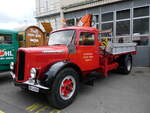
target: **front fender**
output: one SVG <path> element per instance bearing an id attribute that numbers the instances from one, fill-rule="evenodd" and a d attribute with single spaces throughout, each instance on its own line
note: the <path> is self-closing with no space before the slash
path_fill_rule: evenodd
<path id="1" fill-rule="evenodd" d="M 76 65 L 70 62 L 65 61 L 61 61 L 61 62 L 54 63 L 54 64 L 50 66 L 48 70 L 44 73 L 45 79 L 45 80 L 41 82 L 44 83 L 45 86 L 50 87 L 51 87 L 51 86 L 53 83 L 59 71 L 60 72 L 63 68 L 67 67 L 70 67 L 75 68 L 73 67 L 78 68 Z"/>

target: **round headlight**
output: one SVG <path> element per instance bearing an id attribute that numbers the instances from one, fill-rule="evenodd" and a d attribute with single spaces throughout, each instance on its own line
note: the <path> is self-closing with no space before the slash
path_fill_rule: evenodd
<path id="1" fill-rule="evenodd" d="M 14 62 L 11 62 L 10 65 L 10 69 L 13 70 L 14 70 Z"/>
<path id="2" fill-rule="evenodd" d="M 36 78 L 37 71 L 36 68 L 31 68 L 30 73 L 32 79 Z"/>

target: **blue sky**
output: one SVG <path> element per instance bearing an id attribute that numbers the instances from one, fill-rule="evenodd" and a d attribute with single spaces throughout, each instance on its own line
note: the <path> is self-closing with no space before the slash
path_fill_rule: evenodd
<path id="1" fill-rule="evenodd" d="M 7 29 L 11 29 L 19 27 L 26 25 L 34 25 L 36 22 L 35 18 L 34 20 L 35 4 L 35 0 L 1 0 L 0 3 L 0 28 Z"/>

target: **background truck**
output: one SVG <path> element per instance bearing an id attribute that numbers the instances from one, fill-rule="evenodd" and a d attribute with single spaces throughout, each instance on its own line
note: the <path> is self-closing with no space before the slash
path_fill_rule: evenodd
<path id="1" fill-rule="evenodd" d="M 99 33 L 100 33 L 97 29 L 89 27 L 67 27 L 53 32 L 50 34 L 49 39 L 48 46 L 43 47 L 23 48 L 19 48 L 17 56 L 17 63 L 11 63 L 10 67 L 12 70 L 11 74 L 14 81 L 15 85 L 28 90 L 33 91 L 38 93 L 41 92 L 46 94 L 51 105 L 57 108 L 61 109 L 71 104 L 75 98 L 78 92 L 79 87 L 79 83 L 86 81 L 90 77 L 92 72 L 102 72 L 106 76 L 108 76 L 108 71 L 118 69 L 121 73 L 126 74 L 130 73 L 132 66 L 132 55 L 136 53 L 136 43 L 113 43 L 108 51 L 106 51 L 106 46 L 102 47 L 103 45 L 99 37 Z"/>
<path id="2" fill-rule="evenodd" d="M 13 31 L 14 30 L 4 30 L 0 29 L 0 72 L 7 71 L 11 70 L 10 69 L 10 66 L 9 66 L 11 62 L 16 62 L 16 57 L 17 51 L 19 47 L 34 47 L 47 45 L 47 38 L 46 34 L 47 32 L 51 32 L 52 30 L 50 23 L 42 23 L 42 24 L 44 27 L 46 32 L 43 32 L 39 27 L 35 26 L 33 26 L 23 27 Z"/>
<path id="3" fill-rule="evenodd" d="M 10 62 L 15 62 L 16 58 L 17 48 L 18 50 L 18 45 L 17 34 L 19 34 L 15 31 L 9 30 L 4 30 L 0 29 L 0 72 L 5 71 L 11 70 L 10 69 L 10 65 L 9 67 Z"/>

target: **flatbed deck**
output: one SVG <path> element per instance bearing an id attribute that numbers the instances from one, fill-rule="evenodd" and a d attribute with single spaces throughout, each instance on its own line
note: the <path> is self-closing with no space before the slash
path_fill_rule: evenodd
<path id="1" fill-rule="evenodd" d="M 106 49 L 106 53 L 107 52 L 110 54 L 114 55 L 121 54 L 125 53 L 132 52 L 136 51 L 136 43 L 114 43 L 110 44 Z M 104 49 L 104 47 L 100 46 L 100 48 Z"/>

